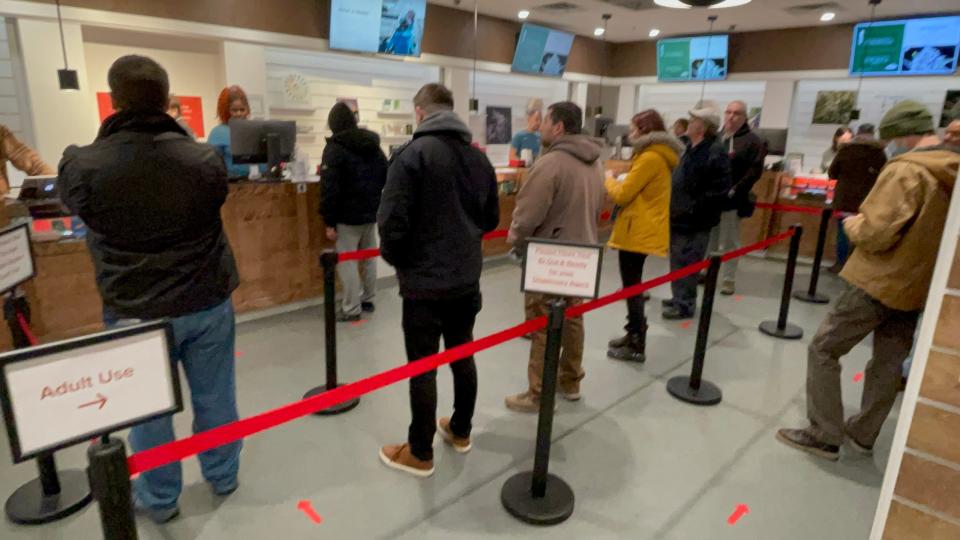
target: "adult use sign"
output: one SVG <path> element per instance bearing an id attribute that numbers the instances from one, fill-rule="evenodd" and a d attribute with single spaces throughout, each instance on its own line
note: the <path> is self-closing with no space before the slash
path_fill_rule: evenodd
<path id="1" fill-rule="evenodd" d="M 39 455 L 182 410 L 182 400 L 177 372 L 172 360 L 172 331 L 168 322 L 159 322 L 110 331 L 83 338 L 17 351 L 0 356 L 0 400 L 15 462 L 20 462 Z"/>
<path id="2" fill-rule="evenodd" d="M 578 298 L 596 298 L 599 293 L 600 275 L 603 247 L 598 245 L 580 244 L 570 244 L 547 240 L 532 239 L 527 245 L 524 260 L 522 283 L 522 291 Z"/>

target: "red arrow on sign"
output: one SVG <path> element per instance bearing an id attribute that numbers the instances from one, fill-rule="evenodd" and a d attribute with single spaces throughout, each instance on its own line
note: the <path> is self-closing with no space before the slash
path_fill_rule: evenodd
<path id="1" fill-rule="evenodd" d="M 729 516 L 727 521 L 729 525 L 734 525 L 744 516 L 750 512 L 749 507 L 744 504 L 738 504 L 734 512 Z"/>
<path id="2" fill-rule="evenodd" d="M 103 409 L 106 404 L 108 400 L 106 397 L 99 393 L 97 393 L 97 399 L 91 402 L 85 403 L 78 406 L 78 410 L 79 409 L 90 407 L 95 405 L 99 405 L 97 410 Z"/>

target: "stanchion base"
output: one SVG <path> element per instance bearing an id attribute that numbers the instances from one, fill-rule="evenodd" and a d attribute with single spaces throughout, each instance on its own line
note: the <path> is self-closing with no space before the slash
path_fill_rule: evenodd
<path id="1" fill-rule="evenodd" d="M 682 401 L 696 405 L 705 406 L 710 406 L 719 404 L 722 399 L 722 392 L 720 388 L 710 382 L 701 380 L 700 389 L 694 390 L 690 385 L 690 376 L 678 376 L 670 379 L 667 384 L 667 391 L 674 397 Z"/>
<path id="2" fill-rule="evenodd" d="M 798 300 L 809 303 L 820 304 L 826 304 L 830 302 L 830 298 L 824 295 L 817 293 L 811 295 L 808 291 L 796 291 L 793 293 L 793 297 Z"/>
<path id="3" fill-rule="evenodd" d="M 41 483 L 39 478 L 32 480 L 15 491 L 6 502 L 5 509 L 7 517 L 11 522 L 24 525 L 38 525 L 53 522 L 64 518 L 77 512 L 89 504 L 92 500 L 92 495 L 89 487 L 86 472 L 79 470 L 58 471 L 61 493 L 49 497 L 43 494 Z"/>
<path id="4" fill-rule="evenodd" d="M 355 408 L 359 404 L 360 400 L 359 398 L 355 398 L 319 411 L 312 414 L 319 416 L 329 416 L 341 414 L 349 411 Z M 308 391 L 304 396 L 305 399 L 324 393 L 328 390 L 326 386 L 320 386 Z"/>
<path id="5" fill-rule="evenodd" d="M 573 489 L 565 481 L 554 475 L 548 473 L 547 478 L 545 496 L 541 498 L 534 498 L 532 494 L 532 485 L 533 471 L 515 474 L 505 482 L 501 492 L 501 501 L 505 509 L 514 517 L 524 522 L 535 525 L 553 525 L 561 523 L 568 519 L 573 513 L 575 500 Z"/>
<path id="6" fill-rule="evenodd" d="M 778 321 L 765 321 L 760 324 L 759 329 L 764 334 L 781 339 L 792 340 L 797 340 L 803 338 L 803 330 L 798 326 L 788 323 L 784 329 L 778 329 Z"/>

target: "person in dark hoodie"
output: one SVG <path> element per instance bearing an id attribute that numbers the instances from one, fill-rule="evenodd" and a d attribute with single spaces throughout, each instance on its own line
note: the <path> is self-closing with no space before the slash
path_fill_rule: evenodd
<path id="1" fill-rule="evenodd" d="M 780 429 L 776 438 L 785 444 L 824 459 L 835 461 L 840 458 L 840 446 L 845 440 L 856 453 L 869 454 L 896 400 L 901 378 L 901 365 L 911 352 L 918 320 L 927 298 L 960 165 L 960 151 L 942 144 L 934 130 L 933 116 L 923 104 L 909 100 L 898 103 L 885 114 L 880 125 L 881 139 L 892 141 L 893 147 L 904 152 L 888 162 L 856 215 L 846 218 L 842 224 L 856 247 L 840 275 L 848 286 L 809 344 L 807 375 L 807 412 L 809 426 L 802 429 Z M 861 412 L 845 422 L 841 390 L 841 358 L 871 333 L 874 337 L 872 356 L 865 372 Z"/>
<path id="2" fill-rule="evenodd" d="M 358 128 L 356 114 L 344 103 L 336 103 L 329 113 L 328 124 L 333 136 L 327 139 L 321 165 L 321 180 L 320 211 L 326 225 L 326 236 L 335 243 L 338 253 L 376 248 L 376 217 L 387 175 L 387 160 L 381 148 L 379 136 L 369 130 Z M 361 263 L 350 261 L 338 263 L 337 268 L 343 292 L 343 300 L 336 319 L 340 322 L 358 321 L 362 312 L 373 312 L 377 273 L 377 259 L 367 259 Z M 360 269 L 362 263 L 362 285 Z"/>
<path id="3" fill-rule="evenodd" d="M 691 117 L 688 135 L 692 141 L 672 176 L 671 209 L 670 264 L 672 272 L 703 260 L 707 253 L 711 229 L 719 224 L 721 213 L 728 203 L 728 194 L 731 187 L 731 163 L 727 151 L 718 139 L 719 118 L 714 109 L 707 107 L 690 111 Z M 664 301 L 663 318 L 667 320 L 689 319 L 694 316 L 697 297 L 697 274 L 671 282 L 673 298 Z"/>
<path id="4" fill-rule="evenodd" d="M 752 216 L 755 209 L 755 198 L 751 197 L 753 187 L 759 180 L 763 172 L 764 162 L 767 153 L 766 144 L 757 134 L 753 133 L 747 121 L 747 106 L 745 102 L 737 100 L 729 103 L 725 109 L 722 142 L 731 160 L 731 187 L 727 194 L 727 203 L 721 215 L 720 222 L 711 232 L 708 252 L 725 252 L 738 249 L 740 245 L 740 219 Z M 721 268 L 720 293 L 727 296 L 735 294 L 735 286 L 738 263 L 737 258 L 724 263 Z"/>
<path id="5" fill-rule="evenodd" d="M 482 305 L 479 282 L 483 261 L 481 236 L 496 229 L 499 222 L 499 197 L 495 171 L 485 155 L 473 146 L 470 130 L 455 113 L 452 93 L 441 84 L 431 83 L 420 89 L 413 100 L 418 126 L 411 142 L 398 151 L 391 160 L 378 217 L 382 257 L 396 268 L 403 305 L 402 323 L 408 360 L 412 362 L 438 352 L 441 336 L 447 349 L 472 341 L 474 321 Z M 452 417 L 436 420 L 437 395 L 436 370 L 411 378 L 410 385 L 412 419 L 406 443 L 381 447 L 380 458 L 386 466 L 420 477 L 433 474 L 433 439 L 436 432 L 460 454 L 471 450 L 470 437 L 477 393 L 477 372 L 473 358 L 469 357 L 450 364 L 454 380 L 454 412 Z"/>
<path id="6" fill-rule="evenodd" d="M 153 60 L 140 56 L 124 56 L 111 65 L 108 78 L 114 108 L 119 111 L 104 121 L 96 140 L 90 146 L 67 148 L 58 170 L 62 202 L 87 224 L 87 243 L 95 268 L 97 285 L 103 301 L 104 318 L 108 325 L 128 324 L 143 320 L 169 318 L 173 326 L 174 350 L 190 388 L 194 414 L 194 431 L 199 433 L 237 420 L 235 377 L 235 319 L 230 294 L 239 285 L 235 261 L 221 222 L 221 209 L 228 192 L 227 168 L 213 147 L 193 141 L 167 112 L 169 88 L 167 72 Z M 133 482 L 135 505 L 157 523 L 171 520 L 180 512 L 176 504 L 182 488 L 181 464 L 177 462 L 143 473 Z M 236 491 L 241 442 L 233 442 L 198 455 L 203 477 L 219 497 Z M 135 453 L 175 440 L 172 418 L 168 416 L 134 426 L 128 438 Z"/>
<path id="7" fill-rule="evenodd" d="M 518 195 L 508 239 L 521 253 L 530 238 L 550 239 L 573 243 L 598 244 L 598 217 L 606 197 L 600 145 L 582 132 L 583 115 L 580 107 L 570 101 L 550 105 L 540 128 L 544 151 L 531 170 Z M 558 381 L 558 395 L 569 401 L 580 400 L 580 384 L 585 375 L 582 365 L 584 341 L 584 329 L 582 316 L 566 320 L 563 331 Z M 505 398 L 506 407 L 517 412 L 534 413 L 539 410 L 546 336 L 546 328 L 533 333 L 528 368 L 528 391 Z M 527 320 L 547 315 L 554 296 L 535 293 L 525 293 L 525 312 Z M 571 299 L 570 305 L 580 303 Z"/>
<path id="8" fill-rule="evenodd" d="M 863 124 L 858 129 L 857 135 L 852 141 L 841 146 L 829 169 L 829 178 L 837 180 L 832 208 L 845 214 L 855 214 L 875 184 L 880 173 L 887 161 L 884 144 L 876 139 L 874 134 L 875 128 L 872 124 Z M 837 235 L 837 259 L 830 271 L 838 274 L 845 264 L 850 252 L 850 243 L 842 225 L 843 216 L 838 218 Z"/>

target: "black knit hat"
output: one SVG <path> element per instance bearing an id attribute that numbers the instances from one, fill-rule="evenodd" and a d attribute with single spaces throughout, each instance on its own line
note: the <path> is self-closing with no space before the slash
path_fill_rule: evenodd
<path id="1" fill-rule="evenodd" d="M 357 127 L 357 119 L 355 114 L 346 103 L 340 102 L 333 106 L 328 117 L 328 125 L 333 134 L 337 134 L 343 131 Z"/>

